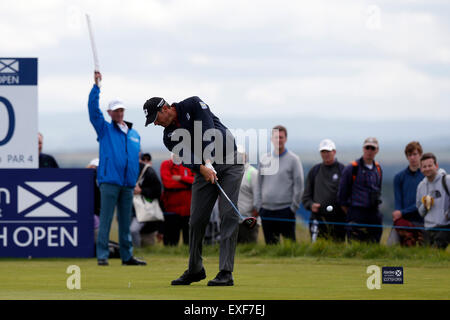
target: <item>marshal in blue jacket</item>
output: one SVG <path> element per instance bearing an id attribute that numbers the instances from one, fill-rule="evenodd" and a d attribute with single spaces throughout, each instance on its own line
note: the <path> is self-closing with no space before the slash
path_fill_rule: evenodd
<path id="1" fill-rule="evenodd" d="M 129 129 L 127 135 L 120 129 L 116 123 L 106 121 L 99 107 L 99 100 L 100 88 L 96 85 L 94 85 L 89 95 L 88 107 L 90 120 L 96 131 L 100 147 L 99 152 L 99 167 L 97 171 L 97 179 L 99 184 L 104 183 L 108 183 L 128 187 L 135 187 L 139 173 L 139 165 L 140 137 L 136 130 L 132 129 L 132 124 L 127 122 L 126 123 Z"/>

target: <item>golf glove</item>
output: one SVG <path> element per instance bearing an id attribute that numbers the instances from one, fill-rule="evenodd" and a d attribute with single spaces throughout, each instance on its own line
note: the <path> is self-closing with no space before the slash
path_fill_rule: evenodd
<path id="1" fill-rule="evenodd" d="M 205 164 L 205 167 L 212 170 L 217 176 L 217 173 L 214 168 L 210 162 L 209 162 Z"/>

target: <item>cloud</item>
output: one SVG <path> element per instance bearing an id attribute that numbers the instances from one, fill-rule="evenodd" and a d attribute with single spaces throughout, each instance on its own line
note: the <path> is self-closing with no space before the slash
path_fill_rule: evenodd
<path id="1" fill-rule="evenodd" d="M 216 108 L 218 114 L 269 115 L 282 109 L 288 115 L 312 114 L 339 117 L 365 117 L 368 109 L 376 109 L 375 116 L 401 118 L 408 112 L 412 118 L 429 118 L 438 115 L 450 117 L 446 107 L 449 96 L 448 64 L 450 60 L 450 43 L 447 4 L 443 1 L 378 1 L 374 4 L 360 1 L 276 1 L 263 0 L 235 1 L 229 0 L 155 1 L 26 1 L 20 0 L 0 3 L 0 27 L 6 46 L 1 47 L 3 54 L 10 56 L 38 56 L 40 61 L 39 78 L 40 112 L 64 111 L 71 112 L 85 108 L 92 81 L 92 61 L 84 13 L 88 12 L 92 18 L 104 81 L 102 91 L 102 102 L 118 94 L 134 108 L 139 108 L 149 96 L 160 95 L 173 102 L 197 94 Z"/>
<path id="2" fill-rule="evenodd" d="M 286 79 L 275 79 L 262 84 L 253 84 L 245 94 L 249 106 L 254 106 L 252 112 L 269 113 L 280 112 L 299 115 L 306 114 L 317 114 L 325 117 L 331 114 L 336 117 L 365 118 L 369 112 L 371 119 L 403 119 L 407 117 L 415 118 L 418 113 L 421 119 L 433 119 L 437 117 L 450 117 L 450 112 L 445 101 L 450 88 L 450 79 L 436 79 L 415 70 L 398 61 L 353 61 L 348 63 L 361 65 L 359 73 L 351 75 L 304 77 L 298 77 Z"/>
<path id="3" fill-rule="evenodd" d="M 109 101 L 120 97 L 127 107 L 141 110 L 142 106 L 145 101 L 153 96 L 163 96 L 167 101 L 176 102 L 191 96 L 196 95 L 207 97 L 213 100 L 217 98 L 219 88 L 215 83 L 211 83 L 207 81 L 192 81 L 187 83 L 182 79 L 178 79 L 169 75 L 162 78 L 139 78 L 127 77 L 117 74 L 112 74 L 103 78 L 100 99 L 100 107 L 106 110 L 106 106 Z M 40 84 L 39 98 L 41 102 L 39 108 L 40 112 L 48 113 L 55 111 L 64 113 L 77 112 L 87 110 L 88 96 L 93 84 L 90 79 L 84 76 L 74 76 L 68 75 L 64 76 L 58 75 L 43 78 Z"/>

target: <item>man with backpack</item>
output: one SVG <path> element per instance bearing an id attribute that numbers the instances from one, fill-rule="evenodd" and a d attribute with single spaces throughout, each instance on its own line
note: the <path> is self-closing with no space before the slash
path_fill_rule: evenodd
<path id="1" fill-rule="evenodd" d="M 450 241 L 450 219 L 449 212 L 450 200 L 448 187 L 450 184 L 450 177 L 443 171 L 438 171 L 439 167 L 435 155 L 431 153 L 425 153 L 421 158 L 421 170 L 425 177 L 418 185 L 416 199 L 416 205 L 420 214 L 424 219 L 425 232 L 424 235 L 426 245 L 435 246 L 441 249 L 445 249 Z"/>
<path id="2" fill-rule="evenodd" d="M 378 142 L 376 138 L 370 137 L 364 141 L 363 148 L 363 156 L 359 159 L 346 166 L 342 174 L 338 194 L 338 200 L 343 210 L 347 216 L 347 236 L 348 240 L 358 240 L 364 242 L 379 242 L 382 234 L 382 215 L 379 211 L 379 206 L 381 202 L 382 174 L 381 166 L 375 161 L 375 157 L 379 150 Z"/>
<path id="3" fill-rule="evenodd" d="M 340 180 L 344 165 L 336 160 L 336 147 L 333 141 L 324 138 L 319 145 L 319 151 L 323 161 L 312 167 L 308 174 L 306 181 L 305 190 L 302 199 L 302 204 L 307 210 L 311 211 L 310 222 L 310 233 L 312 242 L 315 242 L 318 237 L 338 241 L 345 241 L 345 214 L 342 209 L 337 203 L 337 194 Z"/>

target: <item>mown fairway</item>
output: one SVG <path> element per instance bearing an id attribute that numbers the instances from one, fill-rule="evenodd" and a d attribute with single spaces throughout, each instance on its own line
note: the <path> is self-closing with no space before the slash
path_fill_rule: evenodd
<path id="1" fill-rule="evenodd" d="M 160 248 L 136 251 L 136 255 L 145 258 L 149 264 L 144 267 L 123 267 L 118 259 L 111 259 L 109 267 L 98 267 L 95 259 L 0 259 L 0 299 L 166 299 L 170 300 L 209 299 L 225 300 L 230 299 L 280 299 L 285 300 L 320 299 L 448 299 L 450 295 L 450 261 L 448 252 L 420 249 L 409 250 L 400 248 L 395 249 L 394 253 L 387 255 L 383 246 L 371 248 L 366 246 L 330 245 L 320 243 L 315 245 L 305 244 L 294 244 L 269 248 L 262 246 L 244 246 L 238 248 L 234 272 L 235 286 L 222 288 L 206 287 L 207 281 L 215 276 L 218 271 L 218 258 L 217 247 L 206 248 L 204 258 L 208 278 L 191 286 L 179 287 L 170 286 L 170 281 L 177 277 L 185 270 L 187 263 L 187 248 L 170 249 Z M 404 270 L 404 285 L 382 284 L 381 290 L 369 290 L 366 286 L 367 275 L 365 270 L 369 265 L 388 266 L 402 266 Z M 70 275 L 65 273 L 68 265 L 78 265 L 81 269 L 81 290 L 69 290 L 66 286 L 66 280 Z"/>

